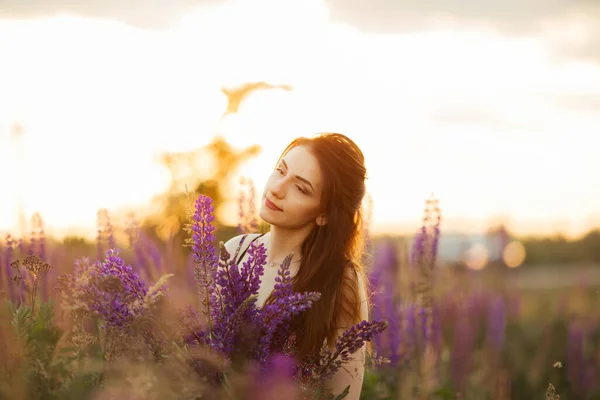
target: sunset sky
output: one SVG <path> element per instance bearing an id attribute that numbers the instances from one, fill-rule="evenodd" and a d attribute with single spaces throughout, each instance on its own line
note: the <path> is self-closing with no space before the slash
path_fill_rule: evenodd
<path id="1" fill-rule="evenodd" d="M 495 222 L 504 221 L 515 234 L 562 232 L 574 236 L 600 224 L 600 40 L 600 3 L 581 0 L 476 1 L 434 0 L 419 2 L 404 0 L 270 0 L 236 1 L 204 0 L 150 0 L 125 7 L 125 2 L 11 0 L 0 2 L 0 169 L 3 183 L 0 198 L 0 232 L 18 228 L 17 207 L 21 200 L 27 217 L 39 210 L 53 233 L 93 230 L 98 207 L 114 208 L 130 205 L 141 211 L 151 197 L 168 187 L 168 173 L 155 159 L 161 151 L 187 151 L 208 143 L 217 131 L 239 148 L 260 143 L 263 152 L 242 169 L 262 189 L 275 159 L 291 138 L 323 131 L 343 132 L 355 140 L 365 153 L 369 177 L 367 186 L 374 200 L 374 228 L 381 232 L 414 229 L 419 223 L 425 199 L 432 191 L 440 201 L 447 229 L 476 232 Z M 293 86 L 293 91 L 262 91 L 250 96 L 237 113 L 218 122 L 228 103 L 220 88 L 260 80 Z M 22 126 L 20 148 L 14 138 L 15 126 Z M 238 216 L 232 202 L 232 222 Z"/>

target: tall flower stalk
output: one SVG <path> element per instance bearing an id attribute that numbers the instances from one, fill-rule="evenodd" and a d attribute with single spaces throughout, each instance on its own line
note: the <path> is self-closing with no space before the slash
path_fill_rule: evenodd
<path id="1" fill-rule="evenodd" d="M 213 227 L 214 215 L 214 208 L 212 203 L 212 199 L 206 196 L 198 196 L 195 202 L 193 209 L 188 209 L 188 217 L 192 221 L 184 228 L 191 234 L 191 238 L 187 239 L 186 244 L 191 245 L 194 265 L 194 273 L 201 299 L 201 306 L 203 314 L 208 321 L 209 332 L 212 331 L 212 315 L 216 311 L 212 308 L 217 306 L 216 302 L 211 299 L 215 289 L 215 281 L 218 262 L 218 258 L 215 247 L 214 226 Z"/>
<path id="2" fill-rule="evenodd" d="M 253 181 L 248 178 L 242 178 L 240 182 L 242 186 L 238 199 L 239 215 L 240 221 L 238 225 L 238 231 L 243 234 L 252 233 L 256 232 L 258 229 L 258 223 L 255 203 L 256 197 L 256 190 Z M 247 189 L 243 188 L 247 185 Z"/>
<path id="3" fill-rule="evenodd" d="M 105 254 L 109 249 L 113 249 L 116 247 L 114 238 L 113 233 L 113 229 L 108 211 L 107 209 L 100 209 L 97 214 L 97 259 L 102 260 Z"/>
<path id="4" fill-rule="evenodd" d="M 371 315 L 373 319 L 380 319 L 388 321 L 389 327 L 385 333 L 377 336 L 374 340 L 374 348 L 378 356 L 384 357 L 388 359 L 391 366 L 395 367 L 400 363 L 402 356 L 400 353 L 401 349 L 401 320 L 401 305 L 400 298 L 395 290 L 395 286 L 398 264 L 397 248 L 392 243 L 386 243 L 377 247 L 375 255 L 373 267 L 369 276 L 370 285 L 374 288 L 372 299 L 372 308 Z"/>
<path id="5" fill-rule="evenodd" d="M 420 387 L 422 396 L 427 396 L 436 385 L 439 362 L 439 357 L 436 347 L 435 339 L 437 335 L 434 331 L 438 324 L 434 324 L 434 300 L 433 295 L 435 266 L 436 266 L 440 232 L 441 214 L 438 202 L 435 198 L 431 198 L 426 201 L 422 226 L 415 237 L 412 248 L 410 265 L 412 274 L 415 278 L 411 285 L 415 302 L 421 313 L 417 318 L 421 334 L 420 357 L 419 362 L 421 366 L 420 371 Z"/>

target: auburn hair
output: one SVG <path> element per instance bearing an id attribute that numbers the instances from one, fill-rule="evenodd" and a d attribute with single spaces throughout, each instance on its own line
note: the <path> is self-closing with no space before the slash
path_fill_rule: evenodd
<path id="1" fill-rule="evenodd" d="M 335 133 L 323 133 L 311 138 L 301 137 L 292 141 L 281 154 L 280 161 L 293 147 L 304 146 L 316 157 L 322 173 L 324 182 L 321 200 L 322 211 L 328 220 L 324 226 L 316 225 L 302 244 L 302 259 L 298 272 L 293 279 L 293 291 L 298 292 L 315 291 L 321 293 L 321 298 L 308 310 L 292 320 L 291 326 L 296 335 L 296 357 L 300 360 L 307 360 L 318 355 L 325 341 L 331 346 L 336 342 L 338 329 L 346 329 L 361 321 L 361 310 L 360 285 L 364 285 L 364 271 L 360 260 L 363 248 L 362 227 L 362 203 L 365 193 L 366 170 L 363 153 L 355 143 L 343 134 Z M 270 297 L 267 302 L 274 301 Z"/>

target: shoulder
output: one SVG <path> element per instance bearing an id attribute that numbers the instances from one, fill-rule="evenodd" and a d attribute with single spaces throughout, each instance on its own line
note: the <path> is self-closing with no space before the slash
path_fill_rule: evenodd
<path id="1" fill-rule="evenodd" d="M 231 255 L 235 254 L 235 253 L 240 245 L 240 241 L 241 242 L 243 238 L 244 240 L 243 246 L 247 246 L 252 240 L 261 235 L 261 234 L 256 233 L 252 234 L 241 234 L 233 237 L 223 244 L 228 253 Z"/>

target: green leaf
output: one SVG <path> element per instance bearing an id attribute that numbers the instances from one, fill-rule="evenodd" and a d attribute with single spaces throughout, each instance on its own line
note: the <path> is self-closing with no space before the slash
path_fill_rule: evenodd
<path id="1" fill-rule="evenodd" d="M 348 385 L 341 394 L 340 394 L 333 400 L 340 400 L 345 398 L 349 393 L 350 389 L 350 385 Z"/>

